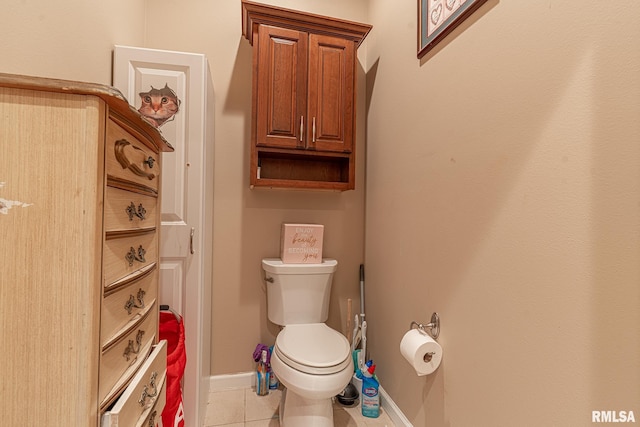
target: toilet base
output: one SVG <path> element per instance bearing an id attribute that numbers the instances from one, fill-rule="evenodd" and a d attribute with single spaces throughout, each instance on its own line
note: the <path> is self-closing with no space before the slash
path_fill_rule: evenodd
<path id="1" fill-rule="evenodd" d="M 279 411 L 280 427 L 334 427 L 333 418 L 333 408 L 331 398 L 323 399 L 307 399 L 295 393 L 286 388 L 283 393 Z"/>

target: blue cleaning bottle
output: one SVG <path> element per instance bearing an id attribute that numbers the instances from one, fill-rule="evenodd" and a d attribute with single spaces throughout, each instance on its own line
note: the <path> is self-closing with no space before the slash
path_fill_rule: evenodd
<path id="1" fill-rule="evenodd" d="M 274 390 L 278 389 L 279 385 L 279 382 L 277 377 L 273 371 L 271 367 L 270 363 L 268 364 L 269 382 L 269 388 L 270 390 Z M 273 352 L 273 347 L 272 345 L 269 349 L 269 353 L 270 357 Z"/>
<path id="2" fill-rule="evenodd" d="M 379 383 L 374 375 L 376 365 L 373 364 L 372 361 L 368 361 L 364 370 L 361 371 L 362 377 L 361 411 L 363 416 L 371 418 L 377 418 L 380 414 L 380 406 Z"/>

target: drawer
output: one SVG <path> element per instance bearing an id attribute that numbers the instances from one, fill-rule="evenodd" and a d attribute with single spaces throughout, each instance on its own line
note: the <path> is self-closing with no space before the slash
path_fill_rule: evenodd
<path id="1" fill-rule="evenodd" d="M 141 186 L 151 188 L 157 192 L 160 173 L 160 158 L 158 153 L 143 144 L 110 119 L 107 126 L 106 159 L 106 167 L 107 175 L 117 179 L 132 182 Z"/>
<path id="2" fill-rule="evenodd" d="M 107 286 L 117 280 L 157 261 L 158 253 L 158 245 L 156 232 L 146 232 L 127 237 L 114 238 L 106 240 L 105 245 L 104 256 L 105 278 Z"/>
<path id="3" fill-rule="evenodd" d="M 157 198 L 142 195 L 138 193 L 123 190 L 111 187 L 107 187 L 105 205 L 105 228 L 107 232 L 136 229 L 156 227 Z"/>
<path id="4" fill-rule="evenodd" d="M 115 403 L 102 417 L 102 427 L 113 427 L 154 426 L 160 422 L 162 410 L 166 402 L 166 364 L 167 342 L 163 340 L 157 344 L 149 357 L 144 363 L 134 377 L 129 385 Z"/>
<path id="5" fill-rule="evenodd" d="M 150 350 L 156 338 L 158 315 L 156 310 L 152 310 L 144 319 L 132 328 L 121 340 L 102 352 L 99 374 L 99 399 L 102 405 L 109 401 L 122 390 L 124 386 L 144 361 Z"/>
<path id="6" fill-rule="evenodd" d="M 103 303 L 101 317 L 101 346 L 103 349 L 109 346 L 136 322 L 143 317 L 155 306 L 157 297 L 157 286 L 156 286 L 158 274 L 157 269 L 155 269 L 138 280 L 114 291 L 105 296 Z"/>

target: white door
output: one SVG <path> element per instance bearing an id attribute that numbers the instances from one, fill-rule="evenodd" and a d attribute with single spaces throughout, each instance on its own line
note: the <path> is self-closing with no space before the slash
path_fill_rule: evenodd
<path id="1" fill-rule="evenodd" d="M 167 305 L 183 317 L 185 323 L 187 362 L 184 378 L 183 397 L 186 426 L 200 427 L 203 422 L 208 394 L 210 355 L 210 328 L 212 220 L 212 204 L 213 130 L 212 126 L 213 102 L 212 86 L 209 81 L 208 63 L 204 55 L 117 46 L 114 53 L 114 86 L 121 90 L 131 105 L 156 124 L 164 136 L 175 149 L 174 153 L 162 153 L 162 222 L 160 252 L 160 304 Z"/>

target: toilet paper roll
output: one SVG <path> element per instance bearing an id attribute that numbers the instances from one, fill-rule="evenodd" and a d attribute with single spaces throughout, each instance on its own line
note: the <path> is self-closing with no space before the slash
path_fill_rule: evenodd
<path id="1" fill-rule="evenodd" d="M 417 329 L 412 329 L 403 336 L 400 345 L 400 351 L 403 356 L 415 370 L 418 376 L 423 376 L 433 373 L 438 367 L 442 359 L 442 349 L 440 345 L 427 334 Z"/>

